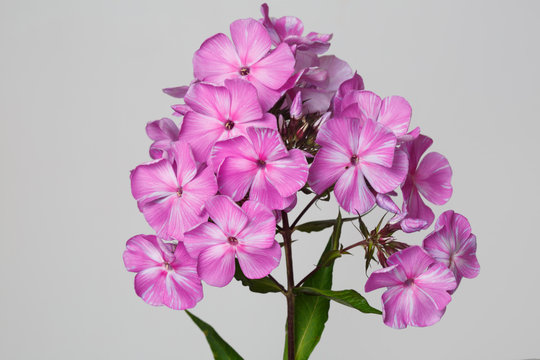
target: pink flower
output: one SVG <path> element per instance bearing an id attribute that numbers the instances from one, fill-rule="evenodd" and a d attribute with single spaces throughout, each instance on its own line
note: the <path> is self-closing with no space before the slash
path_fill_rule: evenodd
<path id="1" fill-rule="evenodd" d="M 181 242 L 175 246 L 171 244 L 164 244 L 153 235 L 136 235 L 127 241 L 126 248 L 123 257 L 127 271 L 136 272 L 135 281 L 135 291 L 146 303 L 156 306 L 164 305 L 176 310 L 188 309 L 194 307 L 203 297 L 202 285 L 197 272 L 197 261 L 189 256 Z"/>
<path id="2" fill-rule="evenodd" d="M 427 228 L 434 221 L 434 213 L 423 201 L 420 194 L 429 201 L 434 204 L 439 205 L 445 204 L 450 198 L 452 194 L 452 190 L 451 181 L 452 171 L 447 159 L 442 155 L 436 152 L 432 152 L 420 159 L 425 152 L 434 141 L 427 136 L 421 135 L 413 141 L 407 142 L 403 144 L 403 148 L 407 152 L 409 159 L 409 169 L 407 178 L 402 187 L 403 195 L 407 205 L 408 213 L 407 217 L 425 220 Z"/>
<path id="3" fill-rule="evenodd" d="M 217 186 L 215 177 L 210 167 L 198 172 L 196 164 L 188 144 L 180 141 L 172 144 L 172 152 L 174 156 L 174 165 L 168 159 L 162 159 L 136 167 L 131 174 L 131 187 L 133 196 L 137 200 L 139 208 L 150 225 L 156 232 L 160 238 L 166 239 L 173 238 L 178 240 L 182 239 L 184 232 L 207 220 L 207 216 L 203 210 L 204 202 L 217 192 Z"/>
<path id="4" fill-rule="evenodd" d="M 343 97 L 352 92 L 359 90 L 364 90 L 364 83 L 362 77 L 355 72 L 351 78 L 344 81 L 340 84 L 338 89 L 332 101 L 333 112 L 334 116 L 340 116 L 342 109 L 342 103 Z"/>
<path id="5" fill-rule="evenodd" d="M 232 23 L 230 27 L 232 42 L 225 34 L 219 33 L 206 40 L 195 53 L 193 58 L 194 76 L 199 80 L 222 85 L 226 79 L 241 78 L 248 80 L 257 88 L 260 101 L 265 111 L 272 107 L 282 94 L 281 88 L 294 72 L 295 59 L 288 45 L 283 43 L 269 53 L 272 43 L 270 36 L 262 24 L 253 19 L 242 19 Z"/>
<path id="6" fill-rule="evenodd" d="M 456 288 L 456 281 L 450 270 L 441 263 L 436 262 L 425 250 L 418 246 L 412 246 L 396 253 L 388 258 L 388 267 L 373 272 L 364 286 L 366 292 L 384 287 L 388 288 L 382 295 L 383 307 L 383 320 L 386 325 L 395 328 L 404 328 L 408 325 L 420 327 L 430 326 L 438 322 L 444 313 L 447 304 L 452 300 L 448 292 Z"/>
<path id="7" fill-rule="evenodd" d="M 407 134 L 411 118 L 412 109 L 407 100 L 399 96 L 393 96 L 387 97 L 382 100 L 379 96 L 370 91 L 361 90 L 351 92 L 344 96 L 341 103 L 341 115 L 377 121 L 392 131 L 400 141 L 408 139 L 407 135 L 411 136 L 411 134 Z M 411 133 L 418 135 L 420 131 L 416 129 Z"/>
<path id="8" fill-rule="evenodd" d="M 297 149 L 287 150 L 279 134 L 276 130 L 261 128 L 247 128 L 247 137 L 238 137 L 228 140 L 217 142 L 212 150 L 211 161 L 217 174 L 219 190 L 221 194 L 230 196 L 235 201 L 241 200 L 250 190 L 250 199 L 262 203 L 272 209 L 283 209 L 291 204 L 297 191 L 301 189 L 306 182 L 308 174 L 308 164 L 302 151 Z"/>
<path id="9" fill-rule="evenodd" d="M 400 229 L 407 233 L 418 232 L 426 227 L 426 221 L 422 219 L 417 219 L 408 217 L 407 203 L 404 201 L 401 209 L 397 206 L 388 194 L 380 194 L 376 194 L 376 199 L 377 205 L 383 209 L 392 213 L 397 214 L 388 222 L 392 225 L 392 229 L 396 230 Z M 391 192 L 396 196 L 395 192 Z"/>
<path id="10" fill-rule="evenodd" d="M 266 3 L 261 6 L 261 12 L 263 16 L 262 23 L 266 28 L 272 40 L 272 43 L 276 46 L 283 42 L 293 46 L 299 51 L 308 51 L 319 54 L 326 52 L 330 46 L 329 42 L 332 38 L 332 34 L 322 34 L 311 32 L 304 37 L 303 35 L 304 26 L 301 20 L 296 17 L 290 16 L 284 16 L 278 19 L 270 18 L 268 5 Z"/>
<path id="11" fill-rule="evenodd" d="M 272 211 L 262 204 L 254 201 L 246 201 L 241 208 L 237 205 L 227 196 L 220 195 L 208 200 L 206 207 L 213 222 L 206 222 L 185 234 L 184 243 L 189 254 L 193 257 L 198 259 L 198 273 L 205 282 L 211 285 L 221 287 L 226 285 L 232 280 L 235 270 L 235 258 L 237 258 L 242 271 L 247 278 L 254 279 L 265 277 L 280 264 L 281 250 L 279 245 L 274 238 L 276 221 Z"/>
<path id="12" fill-rule="evenodd" d="M 479 274 L 480 266 L 476 257 L 476 239 L 475 235 L 471 233 L 471 228 L 467 218 L 451 210 L 442 213 L 435 225 L 435 230 L 424 239 L 423 246 L 426 250 L 434 259 L 443 263 L 452 271 L 457 281 L 458 286 L 463 277 L 468 278 L 474 278 Z"/>
<path id="13" fill-rule="evenodd" d="M 196 160 L 200 162 L 206 162 L 212 147 L 216 141 L 223 140 L 246 134 L 246 128 L 253 126 L 258 127 L 277 128 L 276 118 L 271 114 L 262 112 L 255 87 L 245 80 L 239 79 L 233 80 L 225 80 L 225 86 L 218 86 L 202 83 L 193 84 L 185 96 L 185 102 L 192 109 L 185 115 L 180 133 L 180 139 L 190 143 Z"/>
<path id="14" fill-rule="evenodd" d="M 146 127 L 146 133 L 154 142 L 150 148 L 150 155 L 152 159 L 169 158 L 172 142 L 177 141 L 179 134 L 179 130 L 173 120 L 166 118 L 162 118 L 162 119 L 149 122 Z"/>
<path id="15" fill-rule="evenodd" d="M 406 176 L 408 163 L 406 155 L 401 151 L 395 151 L 396 143 L 396 136 L 386 128 L 370 119 L 363 122 L 359 119 L 338 117 L 330 119 L 324 123 L 319 131 L 316 141 L 322 146 L 315 157 L 310 169 L 308 181 L 312 189 L 319 195 L 335 183 L 334 193 L 339 204 L 348 212 L 362 214 L 368 211 L 375 203 L 375 196 L 365 180 L 366 178 L 370 185 L 376 192 L 385 193 L 393 190 L 400 185 Z"/>

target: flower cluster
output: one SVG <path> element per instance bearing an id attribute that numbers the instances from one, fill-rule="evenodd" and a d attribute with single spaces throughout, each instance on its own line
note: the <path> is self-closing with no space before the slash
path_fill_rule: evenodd
<path id="1" fill-rule="evenodd" d="M 364 239 L 357 244 L 365 247 L 367 263 L 373 259 L 383 267 L 373 272 L 365 284 L 366 292 L 385 287 L 383 298 L 383 323 L 394 328 L 432 325 L 440 319 L 462 277 L 472 278 L 478 275 L 479 267 L 476 257 L 476 241 L 466 217 L 448 210 L 436 220 L 433 232 L 424 239 L 422 246 L 409 246 L 394 239 L 399 231 L 411 233 L 428 228 L 436 218 L 426 202 L 441 206 L 450 200 L 452 171 L 447 158 L 436 152 L 425 153 L 433 141 L 417 128 L 410 129 L 412 110 L 408 101 L 400 96 L 381 97 L 365 88 L 364 80 L 344 61 L 333 55 L 325 55 L 333 35 L 311 32 L 305 35 L 303 23 L 295 17 L 270 18 L 268 6 L 263 4 L 261 19 L 238 19 L 230 25 L 230 37 L 220 32 L 204 41 L 193 57 L 193 80 L 190 85 L 163 89 L 181 103 L 173 105 L 173 119 L 165 118 L 147 123 L 146 132 L 153 141 L 150 147 L 151 160 L 136 167 L 131 173 L 131 190 L 139 209 L 155 234 L 134 236 L 127 243 L 124 260 L 127 269 L 135 273 L 135 291 L 146 303 L 178 309 L 192 309 L 203 297 L 202 281 L 209 285 L 221 287 L 229 284 L 238 270 L 248 279 L 260 279 L 268 276 L 280 263 L 282 252 L 275 233 L 289 234 L 296 229 L 281 219 L 296 206 L 298 192 L 313 196 L 314 200 L 334 196 L 340 207 L 358 220 L 376 206 L 394 214 L 388 222 L 371 231 L 363 231 Z M 342 249 L 340 254 L 347 254 L 356 244 Z"/>

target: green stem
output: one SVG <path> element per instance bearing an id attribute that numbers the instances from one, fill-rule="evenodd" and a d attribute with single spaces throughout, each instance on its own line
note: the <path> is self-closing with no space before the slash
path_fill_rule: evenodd
<path id="1" fill-rule="evenodd" d="M 295 296 L 293 291 L 295 286 L 294 281 L 292 254 L 292 249 L 291 245 L 292 241 L 291 234 L 293 229 L 289 225 L 288 214 L 284 211 L 282 211 L 282 217 L 283 227 L 282 236 L 283 234 L 285 252 L 287 273 L 287 289 L 286 293 L 287 303 L 287 334 L 288 360 L 294 360 L 295 356 L 295 323 L 294 325 Z"/>

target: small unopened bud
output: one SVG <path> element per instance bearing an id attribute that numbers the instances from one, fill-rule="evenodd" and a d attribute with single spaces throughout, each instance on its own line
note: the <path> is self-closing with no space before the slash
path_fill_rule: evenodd
<path id="1" fill-rule="evenodd" d="M 298 119 L 302 118 L 303 114 L 302 107 L 302 96 L 300 90 L 296 95 L 292 102 L 290 109 L 290 114 L 291 118 Z"/>

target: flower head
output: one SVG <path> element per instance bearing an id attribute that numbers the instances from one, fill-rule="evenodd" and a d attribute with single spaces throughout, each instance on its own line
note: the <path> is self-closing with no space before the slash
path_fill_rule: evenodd
<path id="1" fill-rule="evenodd" d="M 205 221 L 208 217 L 203 210 L 204 202 L 217 192 L 217 186 L 215 177 L 210 167 L 199 171 L 188 144 L 184 142 L 179 141 L 172 144 L 172 152 L 174 156 L 174 164 L 166 159 L 162 159 L 138 166 L 131 172 L 131 185 L 132 193 L 138 204 L 140 210 L 150 225 L 156 232 L 160 238 L 167 239 L 171 238 L 181 240 L 184 232 Z"/>
<path id="2" fill-rule="evenodd" d="M 272 209 L 283 209 L 291 204 L 297 191 L 301 189 L 306 182 L 308 174 L 308 165 L 304 153 L 297 149 L 287 150 L 279 134 L 276 130 L 261 128 L 247 128 L 247 137 L 238 137 L 216 143 L 212 151 L 211 160 L 212 165 L 217 172 L 218 184 L 220 193 L 230 196 L 233 200 L 238 201 L 244 198 L 249 191 L 249 199 L 260 202 Z"/>
<path id="3" fill-rule="evenodd" d="M 200 83 L 193 84 L 185 96 L 185 101 L 191 110 L 185 115 L 180 133 L 180 139 L 190 143 L 196 160 L 202 162 L 206 162 L 212 147 L 216 141 L 224 140 L 246 134 L 247 127 L 257 127 L 276 128 L 277 124 L 274 115 L 263 112 L 258 100 L 257 91 L 253 85 L 242 79 L 225 80 L 224 86 L 215 86 L 210 84 Z"/>
<path id="4" fill-rule="evenodd" d="M 471 233 L 471 228 L 467 218 L 451 210 L 443 213 L 437 220 L 434 231 L 425 238 L 423 244 L 424 249 L 436 260 L 445 264 L 453 273 L 457 281 L 458 286 L 463 277 L 470 278 L 474 278 L 479 274 L 480 266 L 476 257 L 476 239 L 475 235 Z"/>
<path id="5" fill-rule="evenodd" d="M 193 58 L 194 76 L 201 81 L 210 82 L 221 86 L 226 79 L 242 78 L 250 82 L 256 87 L 263 110 L 267 110 L 276 103 L 282 93 L 281 88 L 294 72 L 295 59 L 288 44 L 281 44 L 271 52 L 272 41 L 269 34 L 262 24 L 253 19 L 241 19 L 232 23 L 230 29 L 232 41 L 223 33 L 217 34 L 205 41 L 195 53 Z"/>
<path id="6" fill-rule="evenodd" d="M 383 320 L 386 325 L 395 328 L 404 328 L 408 325 L 422 327 L 429 326 L 439 321 L 443 314 L 447 305 L 451 300 L 450 291 L 456 288 L 456 281 L 450 270 L 441 263 L 434 260 L 425 250 L 418 246 L 412 246 L 393 254 L 387 260 L 389 267 L 374 271 L 369 278 L 365 285 L 365 291 L 368 292 L 383 287 L 388 289 L 382 294 L 383 306 Z"/>
<path id="7" fill-rule="evenodd" d="M 147 303 L 155 306 L 164 305 L 173 309 L 180 310 L 192 308 L 203 298 L 203 292 L 201 282 L 197 273 L 197 261 L 189 256 L 181 242 L 176 245 L 164 243 L 153 235 L 137 235 L 128 240 L 123 256 L 124 263 L 128 271 L 136 272 L 135 281 L 135 292 Z"/>
<path id="8" fill-rule="evenodd" d="M 146 132 L 149 138 L 154 141 L 150 148 L 150 155 L 152 159 L 168 158 L 170 157 L 171 145 L 173 142 L 178 140 L 179 130 L 173 120 L 166 118 L 162 118 L 162 119 L 149 122 L 146 127 Z"/>
<path id="9" fill-rule="evenodd" d="M 281 249 L 275 238 L 275 218 L 271 210 L 262 204 L 254 201 L 246 201 L 241 208 L 237 205 L 227 196 L 219 195 L 207 201 L 207 208 L 212 222 L 206 222 L 185 234 L 184 243 L 189 254 L 199 260 L 198 269 L 200 277 L 208 284 L 221 287 L 226 285 L 232 280 L 235 270 L 235 258 L 237 258 L 242 271 L 247 278 L 256 279 L 266 276 L 279 264 L 281 257 Z"/>
<path id="10" fill-rule="evenodd" d="M 370 119 L 361 120 L 353 118 L 338 117 L 330 119 L 323 124 L 317 137 L 317 141 L 321 146 L 311 166 L 308 181 L 313 190 L 318 194 L 322 193 L 335 183 L 334 193 L 339 204 L 348 212 L 362 214 L 368 211 L 375 203 L 375 196 L 366 182 L 366 178 L 371 188 L 380 193 L 385 193 L 393 190 L 401 184 L 406 175 L 408 163 L 406 155 L 401 151 L 396 151 L 396 136 L 386 128 Z"/>

